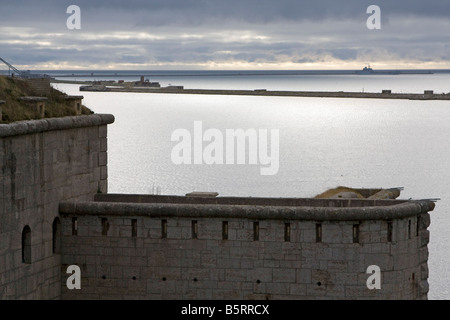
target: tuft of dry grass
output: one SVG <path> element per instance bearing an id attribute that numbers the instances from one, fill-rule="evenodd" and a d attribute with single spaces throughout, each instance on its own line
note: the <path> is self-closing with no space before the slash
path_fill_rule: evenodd
<path id="1" fill-rule="evenodd" d="M 320 194 L 315 196 L 314 198 L 323 199 L 331 198 L 340 193 L 344 192 L 348 192 L 355 193 L 357 197 L 357 198 L 362 199 L 366 198 L 356 189 L 351 188 L 343 186 L 338 186 L 338 187 L 331 189 L 328 190 Z"/>
<path id="2" fill-rule="evenodd" d="M 29 108 L 24 102 L 19 99 L 22 97 L 34 95 L 33 91 L 28 84 L 26 80 L 4 76 L 0 76 L 0 100 L 4 100 L 6 103 L 1 106 L 2 110 L 2 118 L 0 119 L 0 123 L 9 123 L 19 121 L 36 119 L 37 117 L 34 111 Z M 69 102 L 65 100 L 66 94 L 51 87 L 49 95 L 47 96 L 48 100 L 45 105 L 45 118 L 72 116 L 76 115 L 75 112 Z M 83 105 L 82 108 L 82 114 L 90 114 L 94 113 L 90 109 Z"/>

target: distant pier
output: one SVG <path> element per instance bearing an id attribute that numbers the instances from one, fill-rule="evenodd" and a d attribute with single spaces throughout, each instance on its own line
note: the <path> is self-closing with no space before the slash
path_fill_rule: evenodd
<path id="1" fill-rule="evenodd" d="M 129 88 L 116 86 L 102 86 L 88 85 L 80 87 L 80 91 L 111 92 L 124 92 L 147 93 L 180 94 L 193 94 L 216 95 L 233 95 L 256 96 L 273 96 L 296 97 L 310 97 L 333 98 L 353 98 L 376 99 L 395 99 L 418 100 L 450 100 L 450 93 L 443 93 L 437 94 L 430 90 L 425 90 L 424 93 L 394 93 L 389 90 L 384 90 L 380 93 L 370 92 L 348 92 L 340 91 L 336 92 L 320 91 L 275 91 L 263 89 L 249 90 L 233 90 L 211 89 L 186 89 L 179 87 L 160 87 L 162 88 L 132 87 Z"/>

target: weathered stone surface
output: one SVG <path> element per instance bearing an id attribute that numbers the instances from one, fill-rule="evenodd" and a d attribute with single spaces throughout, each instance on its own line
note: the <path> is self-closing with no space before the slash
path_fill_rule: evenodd
<path id="1" fill-rule="evenodd" d="M 91 115 L 88 116 L 57 118 L 18 122 L 9 124 L 0 124 L 0 162 L 2 166 L 0 181 L 0 299 L 60 299 L 62 290 L 62 279 L 66 278 L 67 263 L 83 265 L 88 261 L 94 267 L 103 256 L 103 261 L 114 261 L 104 256 L 109 243 L 103 243 L 101 247 L 95 247 L 96 241 L 89 239 L 91 227 L 83 225 L 78 228 L 79 237 L 62 244 L 61 253 L 53 252 L 53 222 L 58 218 L 61 222 L 61 234 L 72 235 L 72 218 L 60 220 L 58 209 L 60 200 L 92 200 L 97 191 L 101 178 L 106 183 L 106 170 L 101 171 L 98 162 L 90 162 L 91 154 L 100 154 L 101 149 L 106 150 L 105 139 L 98 136 L 99 127 L 112 123 L 115 118 L 111 115 Z M 22 263 L 21 243 L 22 230 L 27 224 L 31 230 L 31 264 Z M 86 265 L 82 272 L 88 276 L 95 276 L 95 270 Z M 86 285 L 86 297 L 96 291 Z M 61 270 L 61 263 L 66 265 L 65 269 Z M 68 293 L 68 297 L 74 296 Z"/>
<path id="2" fill-rule="evenodd" d="M 101 138 L 106 137 L 106 125 L 114 122 L 114 116 L 109 114 L 94 114 L 92 115 L 88 115 L 72 117 L 52 118 L 29 121 L 22 121 L 9 124 L 0 124 L 0 138 L 3 138 L 18 135 L 29 135 L 49 131 L 73 129 L 76 128 L 93 127 L 100 126 L 99 131 L 101 128 Z"/>
<path id="3" fill-rule="evenodd" d="M 172 214 L 161 204 L 140 204 L 135 215 L 130 212 L 119 215 L 116 211 L 123 208 L 124 203 L 102 202 L 100 216 L 85 202 L 69 203 L 61 204 L 64 219 L 74 214 L 78 216 L 80 227 L 87 223 L 93 228 L 87 238 L 95 242 L 101 227 L 99 220 L 91 218 L 106 215 L 112 226 L 119 225 L 137 218 L 142 229 L 137 238 L 144 237 L 142 243 L 147 259 L 131 247 L 124 247 L 121 256 L 129 256 L 128 260 L 114 260 L 111 267 L 115 275 L 121 277 L 115 268 L 128 267 L 126 275 L 122 274 L 122 280 L 126 280 L 135 274 L 139 274 L 134 281 L 146 283 L 147 291 L 137 290 L 135 295 L 119 295 L 121 299 L 128 298 L 162 299 L 167 296 L 179 299 L 230 299 L 247 297 L 269 297 L 273 299 L 426 299 L 428 271 L 426 262 L 425 247 L 421 247 L 415 234 L 409 238 L 407 232 L 398 232 L 397 245 L 392 245 L 378 237 L 368 237 L 358 243 L 345 243 L 343 235 L 353 228 L 354 221 L 322 222 L 324 234 L 328 230 L 333 236 L 324 236 L 322 242 L 316 244 L 314 231 L 310 235 L 313 239 L 306 241 L 295 238 L 286 243 L 284 237 L 274 238 L 274 234 L 284 233 L 284 222 L 272 219 L 260 220 L 260 226 L 266 232 L 261 232 L 259 240 L 255 241 L 252 236 L 238 240 L 221 240 L 223 216 L 209 208 L 208 214 L 200 214 L 193 209 L 191 218 L 187 213 L 178 215 Z M 229 232 L 253 233 L 253 219 L 245 220 L 248 211 L 247 207 L 233 213 L 233 218 L 228 225 Z M 370 275 L 366 273 L 367 268 L 374 264 L 380 267 L 382 274 L 381 280 L 382 290 L 369 290 L 365 284 Z M 360 228 L 369 232 L 382 232 L 386 227 L 385 220 L 360 220 Z M 111 243 L 105 243 L 105 253 L 122 240 L 131 238 L 128 233 L 110 235 Z M 167 220 L 170 239 L 161 239 L 161 219 Z M 84 257 L 81 247 L 70 240 L 73 236 L 65 232 L 67 243 L 72 243 L 72 250 L 78 251 L 78 257 Z M 193 218 L 197 221 L 199 239 L 192 239 L 191 230 Z M 410 217 L 394 220 L 398 228 L 407 228 Z M 297 229 L 311 229 L 311 222 L 296 220 Z M 127 292 L 129 282 L 117 282 L 119 292 Z M 105 256 L 96 262 L 97 266 L 109 263 Z M 99 294 L 98 299 L 104 299 L 107 295 Z M 77 254 L 69 256 L 77 260 Z M 75 211 L 65 211 L 70 207 Z M 61 295 L 65 297 L 64 288 Z"/>
<path id="4" fill-rule="evenodd" d="M 386 206 L 358 207 L 345 208 L 327 207 L 316 207 L 302 206 L 304 207 L 267 206 L 263 208 L 259 206 L 245 205 L 238 206 L 234 205 L 227 205 L 160 203 L 96 202 L 78 202 L 62 201 L 60 205 L 60 213 L 65 214 L 87 215 L 96 214 L 107 214 L 113 216 L 132 215 L 137 216 L 160 217 L 190 217 L 194 218 L 209 217 L 213 214 L 214 218 L 249 218 L 261 220 L 302 220 L 325 221 L 372 221 L 394 219 L 400 219 L 415 216 L 428 209 L 430 206 L 427 201 L 414 201 Z"/>

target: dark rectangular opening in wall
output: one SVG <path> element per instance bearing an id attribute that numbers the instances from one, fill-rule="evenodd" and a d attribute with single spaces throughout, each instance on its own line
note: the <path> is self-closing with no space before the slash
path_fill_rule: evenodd
<path id="1" fill-rule="evenodd" d="M 290 223 L 285 223 L 284 232 L 284 239 L 287 243 L 288 242 L 291 240 L 291 227 Z"/>
<path id="2" fill-rule="evenodd" d="M 359 243 L 359 224 L 354 224 L 353 227 L 353 243 Z"/>
<path id="3" fill-rule="evenodd" d="M 161 238 L 165 239 L 166 237 L 167 239 L 167 220 L 163 219 L 161 222 Z"/>
<path id="4" fill-rule="evenodd" d="M 388 242 L 392 242 L 392 240 L 393 226 L 392 221 L 388 220 L 390 221 L 387 221 L 387 240 Z"/>
<path id="5" fill-rule="evenodd" d="M 31 244 L 31 230 L 29 226 L 28 225 L 23 228 L 22 235 L 22 262 L 27 264 L 31 264 L 32 263 L 31 256 L 32 251 Z"/>
<path id="6" fill-rule="evenodd" d="M 77 219 L 78 218 L 74 217 L 72 219 L 72 235 L 76 236 L 77 234 L 78 228 Z"/>
<path id="7" fill-rule="evenodd" d="M 411 220 L 408 220 L 408 239 L 411 239 Z"/>
<path id="8" fill-rule="evenodd" d="M 133 219 L 131 220 L 132 224 L 131 224 L 132 226 L 132 237 L 137 237 L 137 219 Z"/>
<path id="9" fill-rule="evenodd" d="M 222 239 L 224 240 L 228 240 L 228 221 L 223 221 L 222 224 Z"/>
<path id="10" fill-rule="evenodd" d="M 61 226 L 60 219 L 57 217 L 56 217 L 53 222 L 52 227 L 52 253 L 55 254 L 60 254 L 61 252 Z"/>
<path id="11" fill-rule="evenodd" d="M 420 226 L 420 216 L 417 217 L 416 226 L 416 236 L 419 236 Z"/>
<path id="12" fill-rule="evenodd" d="M 195 220 L 193 220 L 192 223 L 192 239 L 197 239 L 198 237 L 198 222 Z"/>
<path id="13" fill-rule="evenodd" d="M 254 222 L 253 223 L 253 237 L 254 241 L 259 241 L 259 223 L 260 222 L 256 221 Z"/>
<path id="14" fill-rule="evenodd" d="M 102 229 L 102 235 L 105 236 L 107 235 L 109 227 L 108 223 L 107 218 L 103 218 L 101 219 Z"/>
<path id="15" fill-rule="evenodd" d="M 316 226 L 316 242 L 322 242 L 322 225 L 321 223 L 317 223 Z"/>

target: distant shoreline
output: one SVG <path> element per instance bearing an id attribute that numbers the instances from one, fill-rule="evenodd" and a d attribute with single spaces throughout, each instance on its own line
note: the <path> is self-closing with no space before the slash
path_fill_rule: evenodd
<path id="1" fill-rule="evenodd" d="M 134 73 L 126 74 L 125 71 L 119 72 L 121 71 L 105 74 L 97 71 L 82 73 L 77 72 L 64 74 L 53 74 L 49 72 L 50 75 L 55 78 L 83 78 L 104 77 L 108 78 L 125 77 L 164 77 L 168 76 L 187 77 L 231 77 L 240 76 L 244 77 L 253 76 L 313 76 L 348 75 L 374 76 L 379 75 L 429 75 L 437 73 L 450 73 L 450 70 L 376 70 L 370 73 L 363 73 L 359 70 L 336 70 L 338 71 L 330 70 L 290 71 L 269 71 L 214 71 L 201 70 L 197 71 L 168 71 L 164 72 L 152 71 L 154 72 L 143 71 L 140 73 Z"/>

